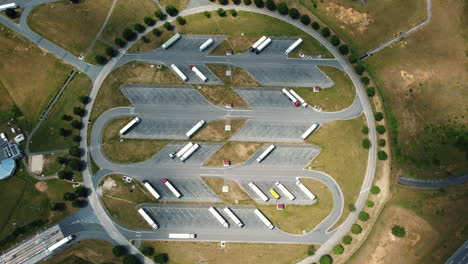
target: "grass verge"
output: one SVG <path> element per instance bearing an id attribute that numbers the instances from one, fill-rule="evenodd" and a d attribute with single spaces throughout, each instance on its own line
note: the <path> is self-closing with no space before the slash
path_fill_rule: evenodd
<path id="1" fill-rule="evenodd" d="M 102 56 L 108 60 L 111 59 L 107 54 L 106 51 L 107 48 L 112 47 L 102 41 L 98 40 L 97 40 L 91 50 L 89 54 L 85 57 L 85 61 L 92 64 L 98 64 L 96 60 L 96 56 L 98 55 Z"/>
<path id="2" fill-rule="evenodd" d="M 209 166 L 223 166 L 223 160 L 230 160 L 231 165 L 235 165 L 240 164 L 244 162 L 250 158 L 253 154 L 257 152 L 262 145 L 262 143 L 242 142 L 235 142 L 229 141 L 224 144 L 220 149 L 205 162 L 204 165 Z"/>
<path id="3" fill-rule="evenodd" d="M 216 120 L 208 122 L 193 138 L 193 140 L 200 141 L 225 141 L 233 135 L 245 124 L 247 120 L 241 119 L 231 119 L 229 123 L 230 123 L 231 127 L 231 131 L 225 131 L 225 126 L 228 120 Z"/>
<path id="4" fill-rule="evenodd" d="M 142 53 L 150 51 L 155 49 L 159 47 L 163 44 L 174 35 L 175 35 L 175 31 L 169 31 L 165 29 L 161 28 L 157 29 L 160 30 L 161 34 L 160 36 L 156 36 L 153 32 L 151 32 L 147 34 L 141 39 L 136 42 L 129 50 L 128 52 L 133 53 Z M 146 41 L 143 39 L 144 38 L 146 38 Z"/>
<path id="5" fill-rule="evenodd" d="M 252 87 L 257 87 L 261 85 L 256 81 L 254 77 L 250 75 L 247 71 L 239 67 L 229 67 L 230 71 L 231 71 L 231 76 L 226 76 L 226 71 L 228 68 L 228 66 L 224 65 L 206 65 L 210 70 L 217 75 L 224 84 L 229 86 Z"/>
<path id="6" fill-rule="evenodd" d="M 202 86 L 198 91 L 208 99 L 212 104 L 225 107 L 227 103 L 232 103 L 233 107 L 240 108 L 247 108 L 249 107 L 245 101 L 236 93 L 234 91 L 231 87 L 227 86 Z"/>
<path id="7" fill-rule="evenodd" d="M 229 180 L 225 180 L 224 178 L 212 177 L 203 177 L 202 179 L 216 194 L 220 198 L 227 204 L 253 204 L 255 203 L 251 198 L 236 182 Z M 222 188 L 224 185 L 228 185 L 229 191 L 227 192 L 222 192 Z"/>

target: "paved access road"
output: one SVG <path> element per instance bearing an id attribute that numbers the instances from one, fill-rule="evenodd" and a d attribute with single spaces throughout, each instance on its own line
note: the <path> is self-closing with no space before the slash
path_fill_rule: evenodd
<path id="1" fill-rule="evenodd" d="M 398 177 L 398 183 L 405 186 L 413 188 L 426 189 L 440 189 L 462 184 L 468 182 L 468 173 L 459 176 L 440 179 L 419 179 L 404 177 Z"/>

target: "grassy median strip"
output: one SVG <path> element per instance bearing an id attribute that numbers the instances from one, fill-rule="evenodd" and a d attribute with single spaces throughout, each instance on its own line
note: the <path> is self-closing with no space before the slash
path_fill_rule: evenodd
<path id="1" fill-rule="evenodd" d="M 229 66 L 231 72 L 231 76 L 226 76 L 226 70 L 229 68 L 225 65 L 219 65 L 209 64 L 211 65 L 206 65 L 212 72 L 216 74 L 225 85 L 233 86 L 248 87 L 256 87 L 260 86 L 253 76 L 243 69 L 239 67 L 231 67 Z"/>
<path id="2" fill-rule="evenodd" d="M 202 177 L 202 179 L 216 194 L 220 198 L 227 204 L 253 204 L 255 203 L 247 193 L 235 182 L 231 180 L 225 180 L 224 178 L 214 177 Z M 221 192 L 224 185 L 228 185 L 229 191 L 227 192 Z"/>
<path id="3" fill-rule="evenodd" d="M 257 152 L 259 148 L 263 145 L 262 143 L 242 142 L 235 142 L 229 141 L 224 144 L 220 149 L 205 162 L 204 165 L 209 166 L 223 166 L 223 160 L 230 160 L 231 165 L 235 165 L 240 164 L 244 162 L 250 158 L 253 154 Z"/>
<path id="4" fill-rule="evenodd" d="M 241 97 L 236 93 L 234 91 L 231 87 L 227 86 L 202 86 L 198 91 L 208 99 L 212 104 L 220 106 L 225 107 L 227 103 L 232 103 L 234 108 L 247 108 L 249 107 Z"/>
<path id="5" fill-rule="evenodd" d="M 228 121 L 223 119 L 221 120 L 216 120 L 208 122 L 192 139 L 196 141 L 225 141 L 233 135 L 245 124 L 247 120 L 241 119 L 233 119 L 229 120 L 231 127 L 231 131 L 225 131 L 225 127 Z"/>

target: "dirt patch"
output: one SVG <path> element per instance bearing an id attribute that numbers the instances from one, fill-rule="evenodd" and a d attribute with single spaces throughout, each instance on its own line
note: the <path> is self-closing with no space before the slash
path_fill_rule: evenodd
<path id="1" fill-rule="evenodd" d="M 43 181 L 40 181 L 36 183 L 35 186 L 36 189 L 41 192 L 46 192 L 48 188 L 48 187 L 47 183 Z"/>
<path id="2" fill-rule="evenodd" d="M 108 177 L 104 182 L 102 186 L 103 191 L 108 191 L 112 190 L 112 188 L 117 186 L 117 184 L 115 180 L 110 177 Z"/>
<path id="3" fill-rule="evenodd" d="M 361 13 L 352 8 L 346 8 L 342 6 L 332 3 L 330 3 L 326 8 L 326 10 L 334 15 L 338 20 L 344 24 L 349 25 L 355 26 L 359 32 L 364 32 L 367 28 L 373 21 L 370 15 L 365 13 Z"/>
<path id="4" fill-rule="evenodd" d="M 30 170 L 34 173 L 36 174 L 40 174 L 41 173 L 43 169 L 44 163 L 43 155 L 32 155 L 34 156 L 30 156 L 29 161 Z"/>

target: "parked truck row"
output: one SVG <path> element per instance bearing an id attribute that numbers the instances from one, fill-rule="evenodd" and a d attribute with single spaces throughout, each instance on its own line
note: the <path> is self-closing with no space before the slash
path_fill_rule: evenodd
<path id="1" fill-rule="evenodd" d="M 252 190 L 258 197 L 259 198 L 265 202 L 269 201 L 270 198 L 253 182 L 249 182 L 248 185 Z M 281 194 L 287 197 L 291 201 L 296 199 L 296 198 L 291 192 L 288 188 L 278 181 L 277 180 L 274 184 L 279 190 Z M 309 199 L 314 200 L 316 199 L 315 195 L 302 183 L 298 180 L 297 179 L 296 184 L 299 188 Z M 273 188 L 269 188 L 269 192 L 274 199 L 280 199 L 281 195 Z"/>
<path id="2" fill-rule="evenodd" d="M 173 159 L 176 157 L 180 159 L 183 163 L 184 162 L 194 153 L 200 148 L 200 145 L 196 143 L 188 142 L 184 147 L 177 152 L 175 153 L 169 153 L 169 157 Z"/>
<path id="3" fill-rule="evenodd" d="M 292 89 L 288 90 L 284 88 L 280 91 L 282 91 L 283 95 L 287 96 L 288 99 L 293 102 L 293 104 L 297 107 L 301 106 L 301 104 L 304 108 L 308 106 L 307 102 L 305 102 L 305 100 Z"/>

